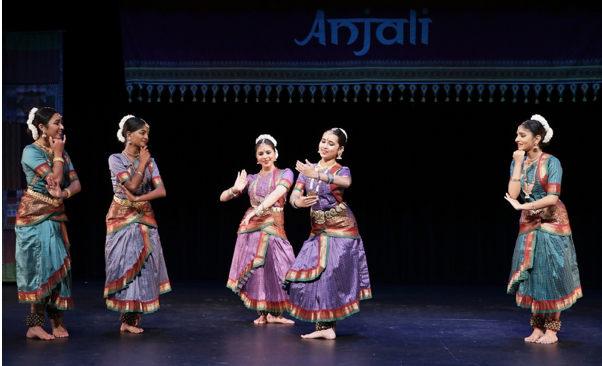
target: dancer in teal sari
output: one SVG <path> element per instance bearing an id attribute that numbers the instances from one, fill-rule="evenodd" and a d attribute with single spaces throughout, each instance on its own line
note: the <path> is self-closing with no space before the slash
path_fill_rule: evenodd
<path id="1" fill-rule="evenodd" d="M 70 158 L 64 149 L 66 138 L 60 139 L 63 131 L 62 116 L 53 108 L 33 108 L 29 114 L 28 131 L 36 142 L 25 147 L 21 161 L 28 185 L 21 200 L 16 220 L 15 230 L 17 239 L 15 256 L 17 265 L 17 282 L 19 302 L 31 304 L 31 313 L 26 320 L 28 327 L 27 337 L 48 340 L 69 335 L 62 320 L 63 310 L 73 309 L 73 302 L 71 296 L 71 263 L 66 225 L 67 219 L 63 201 L 81 190 L 80 183 Z M 43 328 L 45 321 L 44 312 L 45 308 L 51 321 L 52 335 L 47 333 Z"/>
<path id="2" fill-rule="evenodd" d="M 510 170 L 511 177 L 506 198 L 516 210 L 521 210 L 519 234 L 516 242 L 507 292 L 515 295 L 518 307 L 529 308 L 533 314 L 530 323 L 535 331 L 524 340 L 532 343 L 549 344 L 558 342 L 557 331 L 561 328 L 560 313 L 570 307 L 582 296 L 582 291 L 574 246 L 566 207 L 559 199 L 561 189 L 562 169 L 560 162 L 557 158 L 542 151 L 540 147 L 548 144 L 553 133 L 546 120 L 539 115 L 533 115 L 531 119 L 522 123 L 518 128 L 516 141 L 518 145 Z M 519 195 L 525 203 L 521 205 L 517 200 Z"/>

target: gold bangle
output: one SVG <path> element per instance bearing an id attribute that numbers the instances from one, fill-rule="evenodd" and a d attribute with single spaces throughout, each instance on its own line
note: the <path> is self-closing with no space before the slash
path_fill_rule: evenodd
<path id="1" fill-rule="evenodd" d="M 229 188 L 228 192 L 232 199 L 233 198 L 237 196 L 239 192 L 238 193 L 234 193 L 232 188 Z"/>
<path id="2" fill-rule="evenodd" d="M 511 181 L 514 182 L 520 182 L 520 178 L 516 179 L 517 178 L 511 178 Z"/>
<path id="3" fill-rule="evenodd" d="M 67 197 L 64 199 L 66 199 L 70 198 L 71 194 L 71 191 L 67 188 L 63 189 L 67 192 Z"/>
<path id="4" fill-rule="evenodd" d="M 137 170 L 134 172 L 137 173 L 142 177 L 144 177 L 142 173 L 141 173 Z"/>
<path id="5" fill-rule="evenodd" d="M 534 202 L 531 202 L 531 209 L 534 210 L 535 210 L 535 207 Z"/>
<path id="6" fill-rule="evenodd" d="M 63 163 L 64 165 L 65 163 L 65 162 L 63 158 L 59 157 L 54 157 L 52 161 L 53 161 L 54 164 L 57 161 L 59 161 Z"/>

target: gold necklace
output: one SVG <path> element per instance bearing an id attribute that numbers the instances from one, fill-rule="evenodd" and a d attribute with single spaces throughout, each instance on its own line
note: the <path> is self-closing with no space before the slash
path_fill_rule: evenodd
<path id="1" fill-rule="evenodd" d="M 136 155 L 129 153 L 125 148 L 122 152 L 122 154 L 128 158 L 128 160 L 136 160 L 140 155 L 139 153 Z"/>
<path id="2" fill-rule="evenodd" d="M 539 162 L 534 162 L 535 166 L 533 175 L 532 179 L 530 183 L 527 181 L 527 171 L 531 164 L 530 165 L 526 167 L 523 164 L 523 185 L 522 189 L 525 194 L 525 199 L 529 199 L 535 184 L 535 180 L 538 173 L 538 168 Z M 535 159 L 531 160 L 527 159 L 530 163 L 535 161 Z M 540 153 L 536 159 L 541 156 L 541 153 Z"/>
<path id="3" fill-rule="evenodd" d="M 36 140 L 33 144 L 41 148 L 43 151 L 49 155 L 54 155 L 54 153 L 52 149 L 41 144 Z"/>

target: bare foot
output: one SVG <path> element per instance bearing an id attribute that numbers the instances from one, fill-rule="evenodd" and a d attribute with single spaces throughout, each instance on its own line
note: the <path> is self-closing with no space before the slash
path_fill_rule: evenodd
<path id="1" fill-rule="evenodd" d="M 532 334 L 524 339 L 526 342 L 533 343 L 539 343 L 538 340 L 542 337 L 544 336 L 544 332 L 539 328 L 532 328 L 534 329 Z"/>
<path id="2" fill-rule="evenodd" d="M 26 335 L 26 337 L 31 339 L 38 338 L 44 340 L 54 340 L 55 336 L 52 335 L 47 333 L 42 327 L 38 326 L 33 326 L 35 327 L 29 327 L 29 329 Z"/>
<path id="3" fill-rule="evenodd" d="M 62 318 L 58 318 L 56 319 L 51 319 L 50 321 L 52 326 L 53 334 L 56 337 L 62 338 L 66 337 L 70 336 L 69 335 L 66 329 L 62 320 Z"/>
<path id="4" fill-rule="evenodd" d="M 274 316 L 270 314 L 268 314 L 267 317 L 267 322 L 269 323 L 288 324 L 294 324 L 296 323 L 292 320 L 285 318 L 281 315 L 277 317 Z"/>
<path id="5" fill-rule="evenodd" d="M 536 343 L 543 344 L 552 344 L 558 342 L 558 340 L 557 335 L 555 331 L 547 330 L 546 329 L 545 335 L 544 335 L 537 340 Z"/>
<path id="6" fill-rule="evenodd" d="M 328 329 L 319 331 L 315 331 L 309 334 L 303 335 L 300 336 L 304 339 L 314 339 L 319 338 L 330 339 L 334 339 L 336 338 L 336 334 L 333 327 Z"/>
<path id="7" fill-rule="evenodd" d="M 139 325 L 141 321 L 141 317 L 140 313 L 136 313 L 136 321 L 134 325 L 135 327 L 139 327 L 137 326 Z"/>
<path id="8" fill-rule="evenodd" d="M 267 322 L 266 316 L 264 315 L 260 315 L 260 317 L 255 320 L 254 321 L 255 324 L 266 324 Z"/>
<path id="9" fill-rule="evenodd" d="M 141 328 L 137 328 L 139 327 L 129 325 L 125 323 L 122 323 L 120 331 L 124 332 L 137 333 L 135 334 L 142 333 L 144 330 Z"/>

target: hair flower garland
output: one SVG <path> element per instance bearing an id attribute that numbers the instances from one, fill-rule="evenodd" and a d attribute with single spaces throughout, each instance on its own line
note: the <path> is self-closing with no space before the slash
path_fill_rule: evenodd
<path id="1" fill-rule="evenodd" d="M 119 129 L 117 132 L 117 137 L 120 142 L 125 143 L 125 138 L 123 135 L 122 130 L 123 132 L 123 127 L 126 121 L 131 118 L 135 118 L 135 116 L 133 115 L 126 115 L 126 116 L 122 118 L 119 124 Z"/>
<path id="2" fill-rule="evenodd" d="M 275 160 L 277 160 L 279 155 L 278 152 L 277 148 L 276 150 L 277 143 L 276 139 L 270 135 L 268 134 L 263 134 L 256 138 L 255 142 L 256 144 L 261 141 L 265 139 L 270 141 L 273 143 L 275 152 Z"/>
<path id="3" fill-rule="evenodd" d="M 546 119 L 542 116 L 538 114 L 534 114 L 536 115 L 531 116 L 531 120 L 534 120 L 540 122 L 544 128 L 546 132 L 546 136 L 545 137 L 542 141 L 544 143 L 548 143 L 551 139 L 553 135 L 553 130 L 549 125 Z"/>
<path id="4" fill-rule="evenodd" d="M 30 110 L 28 117 L 27 124 L 27 125 L 32 134 L 33 139 L 36 140 L 39 138 L 37 127 L 33 125 L 33 121 L 35 117 L 35 113 L 39 110 L 35 107 Z"/>

